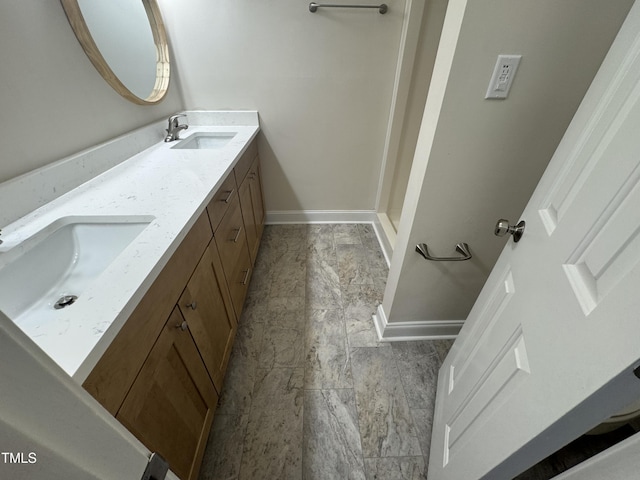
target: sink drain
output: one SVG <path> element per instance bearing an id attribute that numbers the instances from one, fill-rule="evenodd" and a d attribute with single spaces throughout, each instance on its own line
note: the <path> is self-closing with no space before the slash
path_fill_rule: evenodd
<path id="1" fill-rule="evenodd" d="M 63 295 L 65 296 L 60 297 L 54 305 L 55 310 L 56 309 L 61 309 L 67 307 L 71 305 L 76 301 L 78 297 L 75 295 Z"/>

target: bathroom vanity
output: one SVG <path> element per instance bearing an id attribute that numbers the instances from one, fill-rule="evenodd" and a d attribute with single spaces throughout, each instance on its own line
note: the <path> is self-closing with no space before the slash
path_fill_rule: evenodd
<path id="1" fill-rule="evenodd" d="M 258 131 L 257 112 L 253 112 L 254 125 L 234 125 L 233 116 L 224 117 L 223 125 L 192 125 L 177 142 L 160 142 L 29 213 L 4 229 L 0 251 L 0 272 L 18 258 L 28 258 L 42 232 L 56 231 L 56 221 L 64 225 L 86 222 L 90 224 L 108 220 L 143 225 L 99 275 L 91 279 L 76 299 L 40 317 L 47 325 L 34 325 L 35 319 L 22 322 L 26 313 L 10 311 L 10 317 L 44 350 L 150 450 L 161 454 L 181 479 L 197 478 L 254 264 L 264 224 L 264 209 L 258 152 L 255 137 Z M 210 116 L 192 111 L 188 119 L 200 119 L 199 124 Z"/>

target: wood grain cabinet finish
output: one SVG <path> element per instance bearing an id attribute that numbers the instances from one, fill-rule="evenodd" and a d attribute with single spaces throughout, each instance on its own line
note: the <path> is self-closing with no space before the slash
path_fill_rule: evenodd
<path id="1" fill-rule="evenodd" d="M 183 480 L 197 478 L 217 402 L 249 283 L 264 224 L 264 207 L 256 141 L 248 147 L 207 206 L 207 211 L 200 216 L 84 382 L 83 387 L 152 451 L 157 451 L 168 460 L 171 469 Z"/>
<path id="2" fill-rule="evenodd" d="M 187 285 L 179 301 L 179 309 L 186 321 L 191 334 L 217 391 L 221 392 L 224 375 L 235 337 L 237 326 L 236 317 L 224 275 L 221 261 L 213 241 L 205 252 L 194 273 Z"/>
<path id="3" fill-rule="evenodd" d="M 241 208 L 246 230 L 248 246 L 252 264 L 256 263 L 255 262 L 263 230 L 265 213 L 259 161 L 259 157 L 256 156 L 250 168 L 239 189 Z"/>
<path id="4" fill-rule="evenodd" d="M 237 193 L 236 182 L 233 174 L 230 174 L 225 180 L 208 205 L 207 210 L 213 231 L 215 231 L 227 210 L 231 200 Z"/>
<path id="5" fill-rule="evenodd" d="M 118 420 L 152 451 L 156 451 L 167 460 L 172 471 L 184 480 L 197 478 L 218 398 L 201 357 L 179 310 L 175 308 L 169 318 L 116 416 Z"/>
<path id="6" fill-rule="evenodd" d="M 247 244 L 246 235 L 238 197 L 236 196 L 231 201 L 228 209 L 214 234 L 215 241 L 221 260 L 237 318 L 240 317 L 252 270 Z"/>
<path id="7" fill-rule="evenodd" d="M 184 289 L 213 235 L 207 215 L 202 215 L 194 225 L 109 346 L 83 384 L 84 388 L 114 416 L 126 395 Z"/>

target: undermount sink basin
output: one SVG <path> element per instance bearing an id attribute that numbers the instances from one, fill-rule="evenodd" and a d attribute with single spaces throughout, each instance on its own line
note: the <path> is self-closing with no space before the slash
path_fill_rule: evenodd
<path id="1" fill-rule="evenodd" d="M 0 309 L 18 325 L 28 324 L 33 319 L 41 323 L 61 309 L 70 307 L 83 292 L 149 224 L 154 218 L 146 216 L 111 217 L 69 217 L 61 218 L 12 249 L 0 255 Z"/>
<path id="2" fill-rule="evenodd" d="M 171 148 L 174 149 L 220 149 L 227 145 L 235 136 L 237 132 L 203 132 L 201 133 L 195 133 L 181 141 Z"/>

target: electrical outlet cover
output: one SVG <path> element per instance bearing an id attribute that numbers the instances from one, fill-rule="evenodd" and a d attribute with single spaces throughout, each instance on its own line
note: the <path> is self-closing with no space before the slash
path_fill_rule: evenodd
<path id="1" fill-rule="evenodd" d="M 505 99 L 508 95 L 522 56 L 520 55 L 499 55 L 484 99 Z"/>

